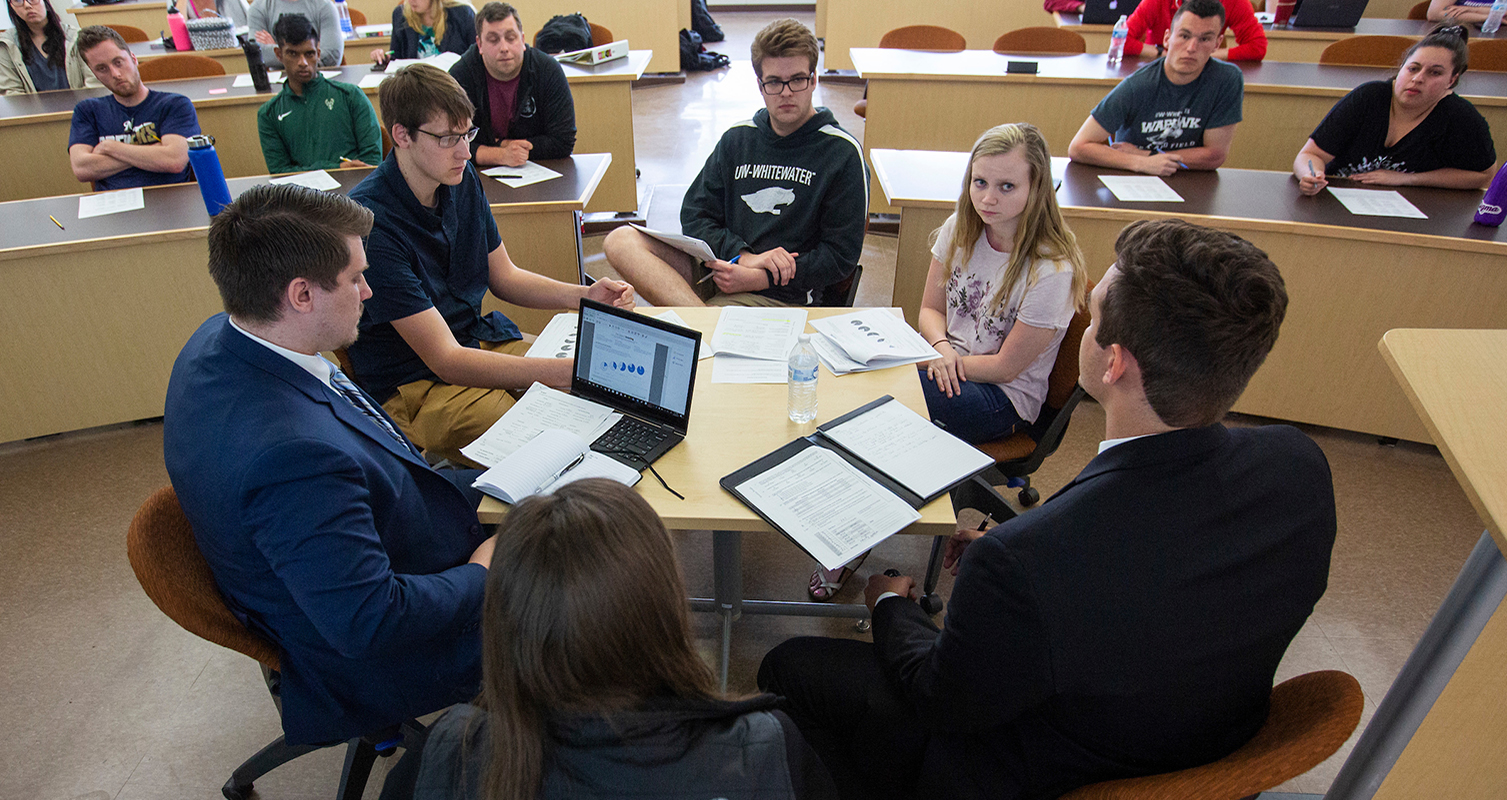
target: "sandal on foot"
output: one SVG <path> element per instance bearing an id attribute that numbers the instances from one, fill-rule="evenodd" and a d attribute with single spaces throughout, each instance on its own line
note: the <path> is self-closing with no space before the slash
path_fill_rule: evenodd
<path id="1" fill-rule="evenodd" d="M 829 602 L 842 590 L 846 583 L 855 573 L 869 554 L 866 552 L 837 570 L 828 570 L 819 566 L 812 574 L 808 587 L 808 596 L 815 602 Z"/>

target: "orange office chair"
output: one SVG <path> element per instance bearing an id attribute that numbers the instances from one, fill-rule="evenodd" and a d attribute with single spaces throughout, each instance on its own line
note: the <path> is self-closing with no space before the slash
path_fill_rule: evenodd
<path id="1" fill-rule="evenodd" d="M 1507 40 L 1482 39 L 1473 40 L 1468 43 L 1470 69 L 1485 71 L 1502 72 L 1507 72 Z"/>
<path id="2" fill-rule="evenodd" d="M 189 78 L 221 76 L 226 74 L 224 66 L 214 59 L 206 56 L 185 54 L 170 54 L 143 60 L 139 62 L 139 77 L 144 82 Z"/>
<path id="3" fill-rule="evenodd" d="M 1322 52 L 1319 59 L 1319 64 L 1389 67 L 1397 67 L 1407 49 L 1417 41 L 1405 36 L 1361 35 L 1338 40 L 1327 46 Z"/>
<path id="4" fill-rule="evenodd" d="M 967 48 L 966 40 L 962 34 L 944 27 L 928 25 L 914 25 L 893 29 L 884 34 L 879 43 L 879 48 L 916 50 L 940 52 L 959 52 Z M 854 113 L 862 118 L 866 118 L 867 97 L 865 88 L 865 96 L 854 105 Z"/>
<path id="5" fill-rule="evenodd" d="M 954 509 L 973 508 L 984 512 L 998 524 L 1017 515 L 995 488 L 996 483 L 1016 482 L 1019 487 L 1018 499 L 1022 506 L 1030 506 L 1039 501 L 1039 492 L 1030 485 L 1030 476 L 1061 445 L 1074 409 L 1086 394 L 1078 383 L 1080 342 L 1091 318 L 1087 306 L 1073 315 L 1060 346 L 1048 382 L 1048 391 L 1036 421 L 1026 428 L 1002 439 L 977 445 L 978 449 L 995 460 L 995 465 L 955 488 L 951 494 Z M 943 602 L 935 590 L 940 574 L 947 536 L 934 537 L 919 604 L 932 616 L 942 610 Z M 1085 298 L 1096 284 L 1090 279 L 1085 287 Z"/>
<path id="6" fill-rule="evenodd" d="M 353 27 L 356 26 L 363 26 L 367 24 L 367 19 L 362 11 L 347 4 L 348 13 Z"/>
<path id="7" fill-rule="evenodd" d="M 145 31 L 137 27 L 117 23 L 113 23 L 105 26 L 114 30 L 129 44 L 134 43 L 146 42 L 149 38 Z"/>
<path id="8" fill-rule="evenodd" d="M 1407 15 L 1406 19 L 1413 20 L 1427 20 L 1427 12 L 1430 5 L 1430 0 L 1423 0 L 1411 7 Z"/>
<path id="9" fill-rule="evenodd" d="M 1202 800 L 1238 800 L 1251 797 L 1310 770 L 1334 753 L 1349 737 L 1359 722 L 1365 698 L 1355 677 L 1340 671 L 1317 671 L 1293 678 L 1273 687 L 1267 721 L 1249 742 L 1224 758 L 1210 764 L 1169 773 L 1090 784 L 1062 796 L 1059 800 L 1160 800 L 1164 798 L 1198 798 Z"/>
<path id="10" fill-rule="evenodd" d="M 211 571 L 196 542 L 171 484 L 156 491 L 144 502 L 131 521 L 126 542 L 128 559 L 143 589 L 160 610 L 190 633 L 245 655 L 259 662 L 273 700 L 281 714 L 279 649 L 274 643 L 248 629 L 232 614 L 219 593 Z M 394 728 L 364 737 L 349 740 L 338 796 L 339 800 L 360 800 L 376 756 L 389 755 L 425 730 L 415 721 L 409 720 Z M 238 767 L 221 790 L 227 800 L 247 800 L 255 780 L 273 769 L 304 754 L 333 745 L 289 745 L 281 735 Z"/>
<path id="11" fill-rule="evenodd" d="M 1000 36 L 993 45 L 994 52 L 1004 54 L 1027 54 L 1072 55 L 1086 53 L 1086 43 L 1082 36 L 1076 32 L 1049 26 L 1023 28 L 1008 32 Z"/>
<path id="12" fill-rule="evenodd" d="M 591 43 L 593 47 L 609 44 L 615 40 L 611 31 L 606 27 L 587 21 L 591 31 Z"/>

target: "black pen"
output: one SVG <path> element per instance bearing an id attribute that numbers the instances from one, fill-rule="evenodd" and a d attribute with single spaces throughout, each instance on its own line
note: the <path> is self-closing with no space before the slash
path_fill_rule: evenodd
<path id="1" fill-rule="evenodd" d="M 581 464 L 586 456 L 586 452 L 582 452 L 581 454 L 539 486 L 539 490 L 541 490 L 557 481 L 572 469 Z"/>

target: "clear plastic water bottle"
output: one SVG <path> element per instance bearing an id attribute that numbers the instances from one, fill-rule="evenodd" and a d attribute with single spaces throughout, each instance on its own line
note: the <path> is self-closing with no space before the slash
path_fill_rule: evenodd
<path id="1" fill-rule="evenodd" d="M 342 33 L 342 38 L 348 40 L 354 38 L 354 29 L 345 0 L 334 0 L 334 5 L 337 17 Z"/>
<path id="2" fill-rule="evenodd" d="M 1507 216 L 1507 164 L 1504 165 L 1495 176 L 1485 193 L 1474 218 L 1476 223 L 1487 226 L 1499 227 Z"/>
<path id="3" fill-rule="evenodd" d="M 809 334 L 802 333 L 788 360 L 788 415 L 790 420 L 799 424 L 804 424 L 813 421 L 817 414 L 817 389 L 819 360 L 810 342 Z"/>
<path id="4" fill-rule="evenodd" d="M 1507 0 L 1495 0 L 1491 6 L 1487 17 L 1483 22 L 1481 26 L 1481 32 L 1488 34 L 1495 33 L 1499 28 L 1505 12 L 1507 12 Z"/>
<path id="5" fill-rule="evenodd" d="M 1108 53 L 1108 63 L 1112 66 L 1118 66 L 1122 63 L 1126 42 L 1128 38 L 1128 16 L 1122 15 L 1113 28 Z M 1498 0 L 1498 2 L 1507 2 L 1507 0 Z"/>

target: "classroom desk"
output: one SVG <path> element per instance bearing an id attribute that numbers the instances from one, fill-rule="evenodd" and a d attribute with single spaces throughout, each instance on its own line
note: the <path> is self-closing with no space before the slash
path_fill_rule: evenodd
<path id="1" fill-rule="evenodd" d="M 1378 343 L 1382 354 L 1465 492 L 1487 527 L 1440 607 L 1365 728 L 1325 797 L 1331 800 L 1401 800 L 1405 798 L 1500 798 L 1507 790 L 1507 778 L 1499 758 L 1507 744 L 1507 687 L 1501 679 L 1502 664 L 1507 660 L 1507 562 L 1502 555 L 1507 549 L 1507 431 L 1500 411 L 1507 405 L 1507 379 L 1497 365 L 1507 343 L 1507 330 L 1391 330 Z"/>
<path id="2" fill-rule="evenodd" d="M 851 70 L 856 68 L 849 54 L 850 48 L 877 47 L 884 34 L 892 29 L 908 25 L 927 24 L 949 28 L 963 35 L 969 48 L 988 49 L 1001 34 L 1023 27 L 1051 25 L 1051 19 L 1042 9 L 1040 2 L 1000 2 L 996 0 L 952 0 L 935 3 L 916 3 L 903 0 L 816 0 L 816 34 L 825 39 L 825 70 Z"/>
<path id="3" fill-rule="evenodd" d="M 391 39 L 389 35 L 346 40 L 345 61 L 352 65 L 369 64 L 369 51 L 376 48 L 388 49 Z M 220 63 L 228 74 L 241 74 L 249 72 L 244 52 L 240 47 L 219 49 L 186 51 L 186 54 L 206 56 Z M 130 43 L 129 48 L 141 62 L 177 53 L 165 49 L 160 40 L 150 40 L 146 42 Z M 280 65 L 274 62 L 267 64 L 269 70 L 281 70 Z"/>
<path id="4" fill-rule="evenodd" d="M 870 80 L 864 143 L 866 152 L 877 149 L 967 150 L 985 129 L 1004 122 L 1027 121 L 1041 129 L 1053 154 L 1066 155 L 1070 140 L 1103 96 L 1144 62 L 1128 58 L 1120 67 L 1110 67 L 1103 54 L 1031 58 L 1039 63 L 1040 75 L 1005 75 L 1005 64 L 1012 58 L 984 50 L 950 54 L 859 48 L 852 51 L 860 75 Z M 1335 102 L 1361 82 L 1394 77 L 1395 70 L 1267 61 L 1260 63 L 1237 63 L 1245 78 L 1243 121 L 1239 126 L 1225 167 L 1286 171 L 1306 140 Z M 1457 93 L 1471 101 L 1490 124 L 1498 156 L 1507 156 L 1507 74 L 1469 71 L 1460 80 Z M 879 193 L 871 193 L 871 213 L 891 212 Z"/>
<path id="5" fill-rule="evenodd" d="M 1358 35 L 1380 35 L 1403 36 L 1419 40 L 1437 24 L 1422 20 L 1371 18 L 1363 17 L 1354 28 L 1345 29 L 1325 28 L 1291 28 L 1283 26 L 1264 25 L 1269 47 L 1265 59 L 1269 61 L 1317 63 L 1323 50 L 1336 41 Z M 1107 53 L 1113 25 L 1083 25 L 1080 14 L 1057 12 L 1053 16 L 1057 26 L 1080 34 L 1086 40 L 1088 53 Z M 1507 30 L 1485 35 L 1472 26 L 1470 40 L 1507 38 Z M 1227 44 L 1234 44 L 1233 34 L 1228 34 Z"/>
<path id="6" fill-rule="evenodd" d="M 918 413 L 927 414 L 916 368 L 912 366 L 835 377 L 822 366 L 818 387 L 818 415 L 814 423 L 798 426 L 786 417 L 786 384 L 712 384 L 711 361 L 703 360 L 698 369 L 687 438 L 653 465 L 669 485 L 686 496 L 683 501 L 672 496 L 649 474 L 635 487 L 672 530 L 713 530 L 715 598 L 692 602 L 697 611 L 715 611 L 723 616 L 722 680 L 725 686 L 731 623 L 742 613 L 868 618 L 864 605 L 750 600 L 742 599 L 741 538 L 743 532 L 773 533 L 768 525 L 718 484 L 719 479 L 799 437 L 811 434 L 817 426 L 888 393 Z M 902 534 L 951 535 L 956 525 L 950 503 L 944 496 L 921 509 L 922 519 L 903 530 Z M 676 308 L 677 313 L 708 340 L 717 324 L 718 308 Z M 483 522 L 496 523 L 507 513 L 505 504 L 486 496 L 478 509 Z M 811 308 L 810 318 L 847 313 L 850 309 Z M 792 558 L 808 558 L 792 545 Z"/>
<path id="7" fill-rule="evenodd" d="M 146 209 L 84 220 L 77 219 L 77 195 L 0 203 L 0 284 L 7 288 L 0 298 L 0 401 L 8 411 L 0 420 L 0 442 L 160 416 L 170 369 L 181 346 L 202 321 L 223 308 L 206 268 L 208 217 L 196 183 L 146 189 Z M 569 159 L 544 162 L 564 177 L 513 190 L 489 178 L 482 178 L 499 230 L 513 260 L 531 270 L 573 283 L 580 279 L 579 214 L 611 161 L 607 154 L 578 154 Z M 512 317 L 526 330 L 537 332 L 554 312 L 529 311 Z M 330 172 L 349 191 L 371 170 L 363 168 Z M 232 194 L 266 181 L 266 177 L 231 179 Z M 47 216 L 53 215 L 67 230 L 56 228 Z"/>
<path id="8" fill-rule="evenodd" d="M 520 0 L 512 4 L 518 11 L 530 44 L 540 28 L 555 15 L 577 13 L 583 14 L 590 22 L 606 27 L 616 40 L 627 40 L 632 48 L 653 51 L 654 55 L 648 66 L 648 71 L 659 73 L 680 73 L 678 30 L 691 28 L 690 3 L 686 0 L 635 0 L 629 3 L 618 0 L 578 0 L 563 4 L 550 0 Z M 709 49 L 718 49 L 714 43 Z"/>
<path id="9" fill-rule="evenodd" d="M 1057 200 L 1083 251 L 1091 277 L 1099 278 L 1114 260 L 1113 243 L 1121 228 L 1138 219 L 1175 217 L 1237 233 L 1267 252 L 1282 271 L 1291 297 L 1280 340 L 1235 407 L 1235 411 L 1417 441 L 1430 439 L 1374 351 L 1375 342 L 1386 330 L 1397 327 L 1466 327 L 1507 328 L 1507 230 L 1472 224 L 1481 192 L 1406 188 L 1400 192 L 1429 217 L 1425 220 L 1352 216 L 1329 194 L 1303 198 L 1289 173 L 1225 169 L 1212 172 L 1182 172 L 1166 180 L 1186 201 L 1182 203 L 1120 203 L 1098 180 L 1098 175 L 1126 173 L 1056 160 L 1054 171 L 1063 177 Z M 930 258 L 926 237 L 947 218 L 955 204 L 968 153 L 875 150 L 872 156 L 880 188 L 901 211 L 894 300 L 914 323 Z"/>
<path id="10" fill-rule="evenodd" d="M 563 65 L 575 101 L 577 131 L 576 153 L 611 153 L 612 163 L 587 211 L 629 211 L 637 209 L 631 83 L 642 75 L 652 55 L 644 51 L 632 51 L 627 58 L 594 67 Z M 80 99 L 106 94 L 105 88 L 95 88 L 20 95 L 0 96 L 0 147 L 10 156 L 6 180 L 0 183 L 0 201 L 77 193 L 85 186 L 72 178 L 66 146 L 73 107 Z M 255 118 L 258 108 L 274 94 L 259 95 L 251 87 L 232 87 L 234 76 L 155 82 L 151 87 L 183 94 L 194 103 L 202 131 L 216 137 L 216 146 L 227 178 L 266 174 Z M 369 65 L 343 66 L 339 80 L 354 84 L 371 72 Z M 365 90 L 381 118 L 375 88 Z M 225 93 L 209 94 L 214 89 L 225 89 Z"/>
<path id="11" fill-rule="evenodd" d="M 69 7 L 66 13 L 73 14 L 78 28 L 94 25 L 124 24 L 141 29 L 150 37 L 160 37 L 167 29 L 167 3 L 162 0 L 129 0 L 125 2 L 106 5 Z"/>

